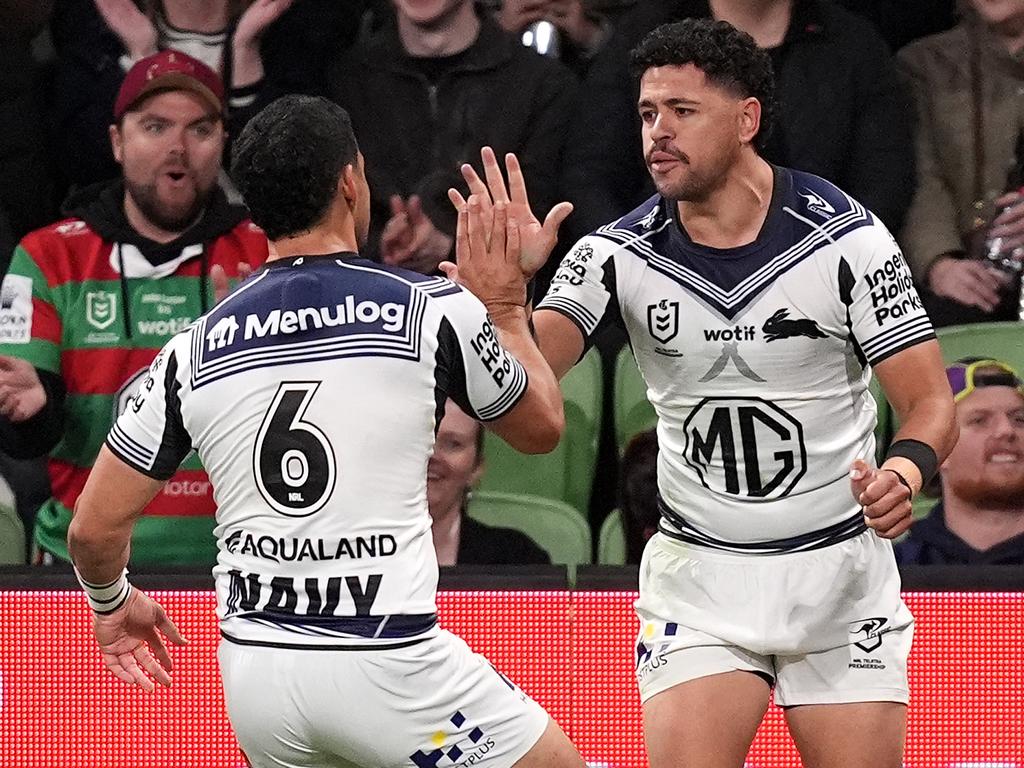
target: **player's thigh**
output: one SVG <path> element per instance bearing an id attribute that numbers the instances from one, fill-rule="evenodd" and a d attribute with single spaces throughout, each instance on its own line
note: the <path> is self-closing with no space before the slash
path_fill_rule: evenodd
<path id="1" fill-rule="evenodd" d="M 767 709 L 770 689 L 768 683 L 761 675 L 748 671 L 730 671 L 693 679 L 673 686 L 654 695 L 643 703 L 644 734 L 651 768 L 742 768 L 754 737 Z"/>
<path id="2" fill-rule="evenodd" d="M 904 753 L 907 717 L 907 705 L 898 702 L 879 701 L 838 704 L 804 705 L 787 708 L 785 713 L 790 732 L 799 750 L 805 768 L 901 768 Z"/>
<path id="3" fill-rule="evenodd" d="M 543 734 L 526 755 L 514 764 L 514 768 L 585 768 L 585 763 L 573 745 L 559 725 L 549 718 L 548 724 Z"/>

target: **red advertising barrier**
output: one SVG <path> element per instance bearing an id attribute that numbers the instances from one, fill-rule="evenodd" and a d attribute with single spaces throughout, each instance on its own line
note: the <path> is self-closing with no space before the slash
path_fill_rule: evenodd
<path id="1" fill-rule="evenodd" d="M 215 655 L 217 641 L 213 594 L 205 591 L 154 592 L 191 643 L 175 651 L 174 688 L 148 695 L 128 688 L 103 669 L 91 635 L 89 615 L 80 592 L 0 591 L 0 768 L 240 768 L 242 761 L 224 712 Z M 538 700 L 562 724 L 590 763 L 611 768 L 640 768 L 646 764 L 640 729 L 639 705 L 632 673 L 635 624 L 629 592 L 487 592 L 444 592 L 438 597 L 443 624 L 463 637 Z M 1024 593 L 967 593 L 911 592 L 905 596 L 918 621 L 911 666 L 912 703 L 906 764 L 907 768 L 1024 768 Z M 778 709 L 772 708 L 748 758 L 750 768 L 797 768 L 800 764 Z"/>

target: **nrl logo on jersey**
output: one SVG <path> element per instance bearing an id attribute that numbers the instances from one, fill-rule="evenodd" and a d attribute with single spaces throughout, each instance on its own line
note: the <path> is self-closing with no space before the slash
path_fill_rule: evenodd
<path id="1" fill-rule="evenodd" d="M 97 291 L 91 291 L 86 294 L 86 318 L 90 325 L 99 330 L 104 330 L 115 322 L 117 315 L 117 296 L 115 292 Z"/>
<path id="2" fill-rule="evenodd" d="M 656 304 L 648 305 L 647 310 L 647 322 L 649 332 L 652 338 L 661 343 L 665 344 L 672 340 L 678 334 L 679 326 L 679 302 L 671 302 L 664 299 Z"/>
<path id="3" fill-rule="evenodd" d="M 352 325 L 379 325 L 382 331 L 388 333 L 400 331 L 405 325 L 406 305 L 390 302 L 382 304 L 371 300 L 356 302 L 352 295 L 345 297 L 344 303 L 329 307 L 306 307 L 294 310 L 275 309 L 264 315 L 253 313 L 246 315 L 242 323 L 232 314 L 217 321 L 206 335 L 208 351 L 215 351 L 234 344 L 238 331 L 243 329 L 243 339 L 248 340 L 304 331 Z"/>

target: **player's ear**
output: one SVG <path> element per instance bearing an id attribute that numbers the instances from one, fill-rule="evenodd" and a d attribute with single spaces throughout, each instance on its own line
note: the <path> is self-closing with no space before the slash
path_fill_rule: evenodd
<path id="1" fill-rule="evenodd" d="M 758 99 L 752 97 L 748 97 L 741 102 L 738 118 L 739 139 L 743 144 L 752 143 L 760 129 L 762 112 L 762 106 Z"/>
<path id="2" fill-rule="evenodd" d="M 348 164 L 343 169 L 338 181 L 338 185 L 337 192 L 340 197 L 344 198 L 350 209 L 355 209 L 358 195 L 358 185 L 356 176 L 357 172 L 355 168 L 352 164 Z"/>

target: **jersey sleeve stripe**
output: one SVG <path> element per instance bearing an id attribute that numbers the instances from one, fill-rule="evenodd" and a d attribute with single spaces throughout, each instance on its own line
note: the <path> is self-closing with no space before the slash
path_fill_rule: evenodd
<path id="1" fill-rule="evenodd" d="M 137 463 L 148 469 L 152 466 L 153 459 L 155 455 L 136 442 L 121 430 L 115 422 L 108 436 L 107 443 L 120 453 L 133 459 Z"/>
<path id="2" fill-rule="evenodd" d="M 870 363 L 874 364 L 882 359 L 891 355 L 897 347 L 903 349 L 913 344 L 932 339 L 935 335 L 930 322 L 926 316 L 922 316 L 902 326 L 878 335 L 862 344 L 863 351 Z"/>
<path id="3" fill-rule="evenodd" d="M 565 297 L 557 296 L 549 296 L 542 301 L 538 308 L 555 310 L 565 315 L 582 329 L 585 337 L 589 337 L 594 331 L 598 324 L 598 319 L 591 311 L 581 304 Z"/>
<path id="4" fill-rule="evenodd" d="M 525 393 L 528 383 L 528 377 L 523 367 L 518 361 L 514 361 L 512 369 L 512 382 L 503 394 L 491 404 L 483 408 L 477 409 L 477 414 L 481 420 L 489 421 L 504 415 L 514 407 Z"/>

